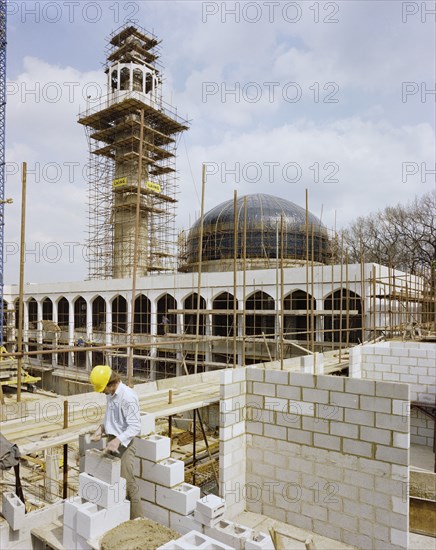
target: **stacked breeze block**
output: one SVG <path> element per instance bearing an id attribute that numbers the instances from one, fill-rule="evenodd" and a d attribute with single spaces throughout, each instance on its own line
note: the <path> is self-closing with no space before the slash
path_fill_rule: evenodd
<path id="1" fill-rule="evenodd" d="M 194 486 L 184 482 L 184 462 L 170 458 L 171 451 L 169 438 L 155 434 L 135 439 L 136 451 L 135 476 L 137 480 L 139 496 L 143 502 L 145 516 L 168 527 L 172 527 L 179 532 L 186 533 L 201 526 L 195 519 L 192 514 L 200 497 L 200 489 Z"/>
<path id="2" fill-rule="evenodd" d="M 211 527 L 206 527 L 204 533 L 238 550 L 244 550 L 247 540 L 253 537 L 253 530 L 249 528 L 224 519 L 221 519 Z"/>
<path id="3" fill-rule="evenodd" d="M 225 511 L 225 500 L 215 495 L 207 495 L 197 501 L 194 513 L 194 518 L 205 527 L 212 527 L 222 519 Z"/>
<path id="4" fill-rule="evenodd" d="M 213 538 L 194 530 L 175 540 L 170 541 L 156 549 L 159 550 L 228 550 L 234 550 L 233 547 L 229 546 L 214 539 Z"/>
<path id="5" fill-rule="evenodd" d="M 90 449 L 85 452 L 85 471 L 79 475 L 79 496 L 64 502 L 64 521 L 63 544 L 65 548 L 79 550 L 87 550 L 91 547 L 87 544 L 87 540 L 97 538 L 105 532 L 130 519 L 130 502 L 126 500 L 126 480 L 120 477 L 121 463 L 120 459 L 96 449 Z"/>
<path id="6" fill-rule="evenodd" d="M 149 435 L 155 431 L 155 418 L 154 414 L 148 413 L 140 416 L 141 426 L 141 436 Z"/>
<path id="7" fill-rule="evenodd" d="M 2 513 L 4 517 L 10 526 L 12 530 L 16 531 L 22 528 L 24 524 L 25 516 L 25 507 L 23 503 L 15 493 L 11 492 L 4 492 L 2 499 Z"/>
<path id="8" fill-rule="evenodd" d="M 103 437 L 97 441 L 91 441 L 91 434 L 87 433 L 88 434 L 79 434 L 79 473 L 85 471 L 85 455 L 86 451 L 93 449 L 102 450 L 107 446 L 107 437 Z"/>

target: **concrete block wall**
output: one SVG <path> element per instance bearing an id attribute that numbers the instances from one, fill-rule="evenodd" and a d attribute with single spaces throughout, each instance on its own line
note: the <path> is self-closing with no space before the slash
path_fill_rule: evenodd
<path id="1" fill-rule="evenodd" d="M 6 550 L 28 550 L 31 548 L 37 548 L 38 540 L 31 534 L 31 530 L 59 520 L 62 515 L 63 508 L 63 504 L 60 500 L 59 502 L 46 506 L 43 508 L 29 512 L 25 516 L 23 524 L 21 528 L 14 531 L 5 520 L 0 520 L 0 548 Z"/>
<path id="2" fill-rule="evenodd" d="M 63 546 L 68 549 L 87 550 L 91 548 L 87 541 L 101 535 L 110 529 L 130 519 L 130 502 L 126 500 L 126 480 L 120 476 L 121 461 L 118 457 L 110 456 L 97 449 L 92 448 L 85 451 L 84 462 L 85 471 L 79 474 L 79 485 L 78 496 L 64 501 L 63 506 Z"/>
<path id="3" fill-rule="evenodd" d="M 350 376 L 354 376 L 351 371 L 356 372 L 360 369 L 362 378 L 395 382 L 402 382 L 410 385 L 410 401 L 418 401 L 428 403 L 436 403 L 436 344 L 412 342 L 405 342 L 385 342 L 378 344 L 361 346 L 353 349 L 350 358 Z M 420 445 L 433 446 L 434 421 L 420 411 L 411 410 L 410 414 L 411 420 L 411 442 Z M 403 406 L 406 410 L 410 408 L 410 404 L 405 402 Z"/>
<path id="4" fill-rule="evenodd" d="M 324 374 L 324 354 L 316 352 L 315 355 L 310 354 L 291 358 L 287 358 L 283 360 L 283 370 L 298 372 L 304 372 L 318 374 Z M 282 370 L 282 364 L 281 360 L 277 360 L 259 363 L 255 363 L 257 368 L 263 368 L 269 370 Z"/>
<path id="5" fill-rule="evenodd" d="M 194 517 L 193 514 L 197 501 L 200 497 L 200 488 L 184 482 L 184 465 L 183 461 L 171 458 L 170 439 L 156 434 L 151 434 L 144 438 L 136 438 L 136 454 L 134 462 L 134 471 L 139 495 L 141 499 L 145 516 L 183 534 L 202 527 Z"/>
<path id="6" fill-rule="evenodd" d="M 239 500 L 246 504 L 246 510 L 267 515 L 362 549 L 408 548 L 408 504 L 404 489 L 408 480 L 409 448 L 409 415 L 402 405 L 409 400 L 409 386 L 405 384 L 280 371 L 271 371 L 250 367 L 246 369 L 247 382 L 247 423 L 247 470 L 245 486 L 240 486 Z"/>
<path id="7" fill-rule="evenodd" d="M 411 443 L 418 445 L 427 446 L 433 448 L 434 430 L 434 420 L 431 418 L 421 410 L 416 408 L 411 408 L 410 413 L 410 435 Z"/>
<path id="8" fill-rule="evenodd" d="M 247 371 L 244 367 L 235 369 L 227 369 L 221 372 L 220 401 L 220 456 L 219 467 L 220 495 L 225 497 L 227 509 L 230 517 L 245 511 L 245 500 L 240 488 L 245 486 L 246 480 L 246 444 L 247 440 L 246 429 L 246 415 L 247 405 L 246 398 L 247 386 L 246 377 Z"/>

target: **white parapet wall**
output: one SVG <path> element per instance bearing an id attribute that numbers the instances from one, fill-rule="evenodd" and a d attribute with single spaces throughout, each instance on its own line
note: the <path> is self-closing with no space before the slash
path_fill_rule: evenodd
<path id="1" fill-rule="evenodd" d="M 220 495 L 225 496 L 227 508 L 230 516 L 236 515 L 245 510 L 245 500 L 241 496 L 240 488 L 244 487 L 246 483 L 246 456 L 247 439 L 246 432 L 247 390 L 246 377 L 247 371 L 244 367 L 236 369 L 228 369 L 221 373 L 220 404 L 220 454 L 219 467 Z"/>
<path id="2" fill-rule="evenodd" d="M 410 401 L 432 404 L 436 403 L 436 343 L 408 342 L 384 342 L 372 345 L 364 345 L 352 349 L 350 355 L 350 376 L 383 381 L 408 383 L 410 387 Z M 411 443 L 432 447 L 434 434 L 434 421 L 426 414 L 422 410 L 412 407 L 410 413 L 411 435 Z M 405 407 L 410 409 L 410 404 L 405 403 Z"/>
<path id="3" fill-rule="evenodd" d="M 408 548 L 408 506 L 407 491 L 409 456 L 409 388 L 407 384 L 268 370 L 249 367 L 223 373 L 222 400 L 223 421 L 221 433 L 220 466 L 225 477 L 221 479 L 221 494 L 226 500 L 229 518 L 242 509 L 268 516 L 363 549 Z"/>

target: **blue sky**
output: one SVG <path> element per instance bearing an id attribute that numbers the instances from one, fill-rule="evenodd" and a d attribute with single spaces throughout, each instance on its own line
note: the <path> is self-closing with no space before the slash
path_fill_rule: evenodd
<path id="1" fill-rule="evenodd" d="M 81 245 L 86 241 L 86 182 L 82 172 L 87 160 L 87 141 L 82 127 L 77 124 L 77 113 L 85 107 L 85 97 L 104 89 L 105 39 L 130 16 L 162 39 L 161 59 L 164 69 L 164 97 L 193 123 L 178 145 L 180 187 L 177 226 L 186 229 L 200 211 L 201 163 L 208 163 L 205 210 L 233 197 L 234 188 L 239 195 L 262 192 L 279 195 L 304 207 L 306 187 L 309 193 L 309 209 L 329 227 L 344 227 L 358 216 L 407 200 L 435 188 L 435 177 L 425 171 L 434 170 L 435 132 L 435 48 L 435 15 L 428 14 L 435 2 L 365 1 L 327 2 L 232 2 L 169 1 L 109 2 L 9 2 L 8 36 L 7 177 L 6 196 L 14 198 L 14 204 L 6 206 L 6 283 L 17 282 L 20 203 L 20 175 L 16 169 L 24 159 L 29 163 L 28 196 L 26 278 L 28 282 L 81 280 L 86 277 L 86 263 Z"/>

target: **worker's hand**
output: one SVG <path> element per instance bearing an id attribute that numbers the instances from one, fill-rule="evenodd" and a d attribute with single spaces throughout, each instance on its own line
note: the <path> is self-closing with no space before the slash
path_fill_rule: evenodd
<path id="1" fill-rule="evenodd" d="M 101 440 L 102 436 L 102 426 L 101 424 L 90 438 L 91 441 L 96 442 Z"/>
<path id="2" fill-rule="evenodd" d="M 118 450 L 121 443 L 119 439 L 116 437 L 110 441 L 107 445 L 105 449 L 105 452 L 110 453 L 115 453 L 115 454 L 119 452 Z"/>

